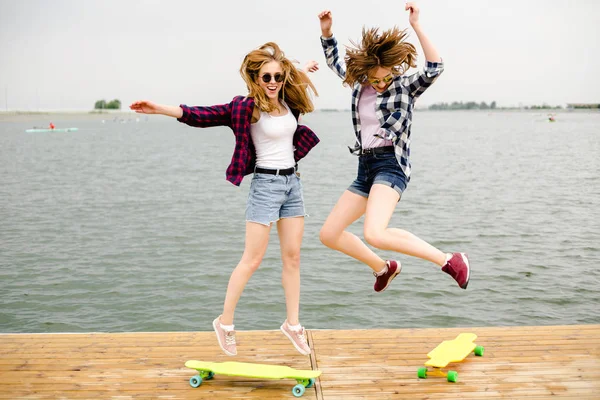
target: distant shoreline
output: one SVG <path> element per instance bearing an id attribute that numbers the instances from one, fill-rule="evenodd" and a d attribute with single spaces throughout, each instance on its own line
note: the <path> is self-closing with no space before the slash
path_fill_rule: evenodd
<path id="1" fill-rule="evenodd" d="M 132 118 L 135 114 L 135 118 L 141 118 L 143 115 L 127 110 L 115 110 L 99 112 L 93 111 L 73 111 L 68 110 L 64 111 L 0 111 L 0 122 L 43 121 L 39 123 L 46 123 L 53 119 L 58 120 L 62 118 L 85 120 L 111 120 L 115 118 Z M 468 110 L 464 109 L 448 110 L 433 110 L 426 108 L 416 108 L 415 112 L 423 112 L 442 113 L 447 112 L 452 113 L 456 112 L 483 113 L 489 114 L 494 113 L 514 113 L 547 114 L 582 113 L 600 113 L 600 109 L 530 109 L 508 108 L 500 108 L 484 110 Z M 351 112 L 351 109 L 330 109 L 327 108 L 314 110 L 315 113 L 324 113 Z M 167 118 L 169 117 L 147 115 L 151 117 Z"/>
<path id="2" fill-rule="evenodd" d="M 119 110 L 98 112 L 96 111 L 74 111 L 70 110 L 60 111 L 0 111 L 0 122 L 18 122 L 43 121 L 39 122 L 46 125 L 52 120 L 59 120 L 65 118 L 73 120 L 112 120 L 116 118 L 140 118 L 142 115 L 128 110 Z"/>

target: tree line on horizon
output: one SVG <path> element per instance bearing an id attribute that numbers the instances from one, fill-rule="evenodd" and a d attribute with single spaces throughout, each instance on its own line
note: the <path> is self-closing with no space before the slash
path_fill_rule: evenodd
<path id="1" fill-rule="evenodd" d="M 428 107 L 429 110 L 493 110 L 498 108 L 496 101 L 492 101 L 489 105 L 485 102 L 481 102 L 479 103 L 474 101 L 464 102 L 459 102 L 455 101 L 451 103 L 442 102 L 433 104 Z M 529 110 L 537 110 L 558 109 L 562 109 L 563 107 L 559 105 L 557 106 L 552 106 L 545 103 L 541 105 L 537 105 L 514 107 L 510 107 L 507 109 L 515 109 L 517 108 Z M 506 109 L 508 108 L 502 107 L 498 107 L 501 109 Z"/>
<path id="2" fill-rule="evenodd" d="M 429 110 L 481 110 L 496 109 L 497 106 L 496 101 L 492 101 L 489 105 L 485 102 L 480 102 L 480 103 L 472 101 L 466 102 L 459 102 L 455 101 L 451 103 L 440 102 L 442 103 L 436 103 L 429 106 Z"/>
<path id="3" fill-rule="evenodd" d="M 121 108 L 121 101 L 117 99 L 115 99 L 109 102 L 107 102 L 103 99 L 104 100 L 99 100 L 95 102 L 95 104 L 94 109 L 98 110 L 107 109 L 115 109 L 120 110 Z"/>

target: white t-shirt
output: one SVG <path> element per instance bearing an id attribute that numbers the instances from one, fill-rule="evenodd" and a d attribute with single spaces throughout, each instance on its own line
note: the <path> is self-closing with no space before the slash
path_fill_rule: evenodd
<path id="1" fill-rule="evenodd" d="M 265 112 L 261 111 L 259 121 L 251 125 L 251 136 L 256 152 L 256 164 L 258 167 L 274 169 L 285 169 L 295 166 L 293 143 L 293 137 L 297 127 L 297 121 L 293 114 L 285 102 L 283 104 L 287 110 L 287 114 L 280 116 L 273 116 Z"/>

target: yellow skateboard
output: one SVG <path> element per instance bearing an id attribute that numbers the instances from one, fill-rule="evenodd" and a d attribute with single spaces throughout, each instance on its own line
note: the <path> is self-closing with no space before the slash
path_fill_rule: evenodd
<path id="1" fill-rule="evenodd" d="M 450 363 L 463 361 L 473 350 L 476 356 L 483 356 L 484 350 L 483 346 L 478 346 L 473 342 L 478 336 L 472 333 L 461 333 L 455 339 L 448 341 L 443 341 L 433 350 L 426 355 L 431 359 L 425 363 L 425 367 L 420 367 L 417 372 L 418 378 L 426 378 L 428 374 L 435 376 L 440 376 L 447 377 L 448 382 L 456 382 L 459 374 L 455 371 L 450 371 L 446 374 L 442 369 Z M 433 367 L 429 370 L 427 367 Z"/>
<path id="2" fill-rule="evenodd" d="M 312 387 L 316 378 L 321 375 L 321 371 L 317 370 L 298 370 L 285 366 L 235 362 L 206 362 L 191 360 L 185 363 L 186 367 L 197 370 L 200 373 L 190 379 L 190 385 L 195 388 L 200 386 L 203 380 L 208 380 L 212 379 L 214 375 L 222 375 L 268 379 L 296 379 L 297 385 L 293 387 L 292 392 L 295 397 L 299 397 L 303 395 L 306 388 Z"/>

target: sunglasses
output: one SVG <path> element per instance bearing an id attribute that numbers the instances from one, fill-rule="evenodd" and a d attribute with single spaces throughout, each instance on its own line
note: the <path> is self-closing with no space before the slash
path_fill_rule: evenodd
<path id="1" fill-rule="evenodd" d="M 368 82 L 372 85 L 377 85 L 382 81 L 387 84 L 387 83 L 391 82 L 394 78 L 393 74 L 390 73 L 390 74 L 382 78 L 370 79 L 368 79 Z"/>
<path id="2" fill-rule="evenodd" d="M 270 83 L 272 79 L 272 76 L 270 73 L 265 73 L 260 77 L 264 83 Z M 284 80 L 284 75 L 280 73 L 275 73 L 273 76 L 273 77 L 275 80 L 275 82 L 280 83 Z"/>

